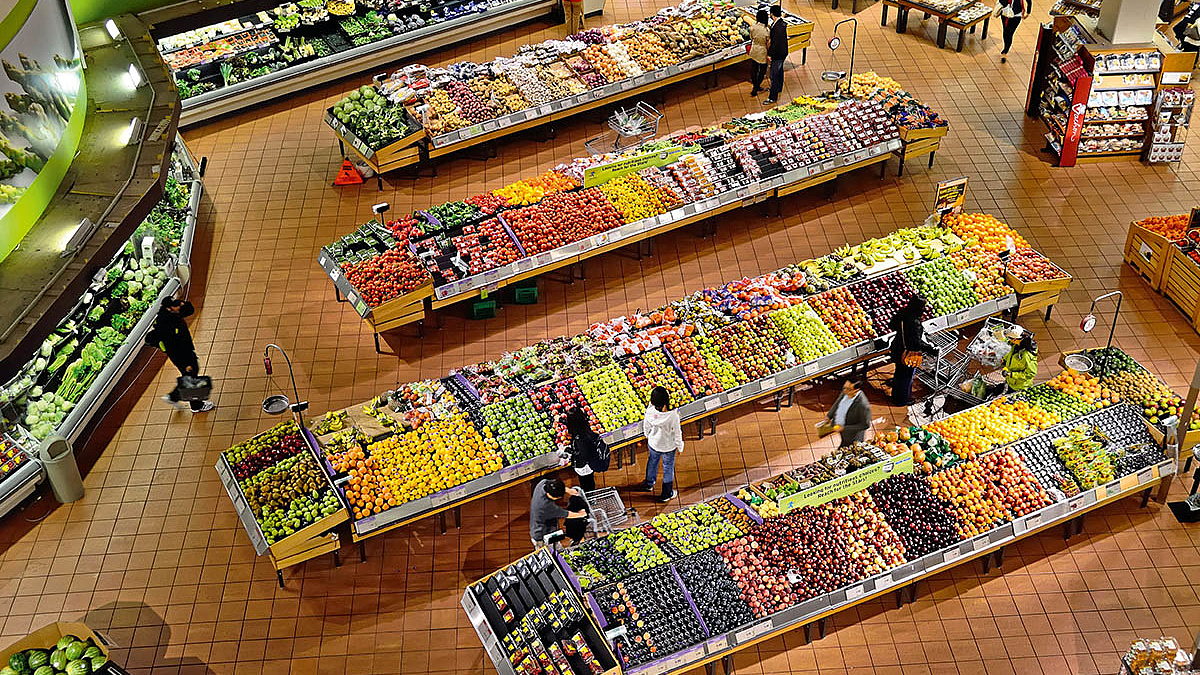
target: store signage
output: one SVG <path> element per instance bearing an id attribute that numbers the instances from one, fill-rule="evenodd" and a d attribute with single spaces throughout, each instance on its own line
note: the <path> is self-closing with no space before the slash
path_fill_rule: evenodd
<path id="1" fill-rule="evenodd" d="M 937 185 L 933 212 L 939 216 L 951 213 L 958 213 L 962 211 L 965 201 L 965 195 L 968 179 L 964 176 L 952 180 L 940 181 Z"/>
<path id="2" fill-rule="evenodd" d="M 646 168 L 656 168 L 676 162 L 684 152 L 683 148 L 674 146 L 658 151 L 645 153 L 589 168 L 584 171 L 584 187 L 594 187 Z"/>
<path id="3" fill-rule="evenodd" d="M 912 473 L 914 468 L 913 456 L 911 450 L 884 461 L 875 464 L 780 499 L 778 503 L 781 511 L 785 513 L 806 506 L 818 506 L 860 491 L 890 476 L 901 473 Z"/>

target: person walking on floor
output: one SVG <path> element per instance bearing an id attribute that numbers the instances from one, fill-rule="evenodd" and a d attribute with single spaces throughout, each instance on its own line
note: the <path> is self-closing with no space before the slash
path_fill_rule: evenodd
<path id="1" fill-rule="evenodd" d="M 756 96 L 762 92 L 762 84 L 767 71 L 768 63 L 768 43 L 770 32 L 768 11 L 764 9 L 758 9 L 755 21 L 750 28 L 750 41 L 748 55 L 751 68 L 751 74 L 750 79 L 752 86 L 751 96 Z"/>
<path id="2" fill-rule="evenodd" d="M 927 304 L 924 298 L 914 295 L 905 306 L 894 316 L 889 324 L 889 329 L 895 332 L 890 348 L 890 355 L 895 368 L 891 396 L 893 404 L 899 406 L 908 406 L 911 402 L 912 381 L 916 367 L 920 365 L 922 354 L 936 355 L 937 351 L 924 339 L 924 328 L 921 318 Z"/>
<path id="3" fill-rule="evenodd" d="M 844 448 L 864 439 L 865 432 L 870 426 L 871 407 L 858 381 L 848 378 L 844 383 L 840 394 L 827 414 L 827 418 L 833 425 L 833 429 L 841 433 L 841 441 L 839 447 Z"/>
<path id="4" fill-rule="evenodd" d="M 607 471 L 611 456 L 605 441 L 592 429 L 584 412 L 578 408 L 571 408 L 565 417 L 564 423 L 570 435 L 570 445 L 567 449 L 571 464 L 579 479 L 580 486 L 587 492 L 595 491 L 595 473 Z"/>
<path id="5" fill-rule="evenodd" d="M 189 329 L 184 319 L 195 312 L 193 305 L 188 301 L 175 298 L 167 298 L 162 303 L 153 328 L 146 334 L 145 343 L 164 351 L 171 362 L 179 371 L 181 376 L 195 377 L 199 375 L 198 359 Z M 193 413 L 204 412 L 214 409 L 215 405 L 211 400 L 190 400 L 190 408 Z M 171 392 L 161 398 L 176 409 L 183 409 L 178 384 Z"/>
<path id="6" fill-rule="evenodd" d="M 783 87 L 784 67 L 788 54 L 788 46 L 787 25 L 782 16 L 782 10 L 780 5 L 774 5 L 770 8 L 771 22 L 767 51 L 770 73 L 770 88 L 768 98 L 763 101 L 763 105 L 774 105 L 777 101 Z"/>
<path id="7" fill-rule="evenodd" d="M 581 32 L 585 29 L 583 0 L 561 0 L 563 7 L 565 19 L 565 27 L 568 36 Z"/>
<path id="8" fill-rule="evenodd" d="M 1006 56 L 1010 51 L 1014 35 L 1023 18 L 1027 18 L 1030 12 L 1030 0 L 999 0 L 994 14 L 1001 18 L 1004 47 L 1002 53 L 1001 62 L 1006 63 Z"/>
<path id="9" fill-rule="evenodd" d="M 663 467 L 663 480 L 662 491 L 656 501 L 664 504 L 677 496 L 674 486 L 674 471 L 676 456 L 682 453 L 684 447 L 679 414 L 677 409 L 668 410 L 669 402 L 669 392 L 664 388 L 659 386 L 653 388 L 650 394 L 650 405 L 647 407 L 643 424 L 643 433 L 647 441 L 648 453 L 645 481 L 634 488 L 643 491 L 653 491 L 660 461 Z"/>
<path id="10" fill-rule="evenodd" d="M 530 505 L 530 533 L 531 541 L 536 549 L 547 545 L 546 536 L 553 533 L 559 529 L 558 521 L 565 518 L 564 527 L 574 531 L 581 521 L 586 526 L 586 512 L 579 503 L 571 504 L 576 499 L 582 500 L 581 490 L 577 487 L 566 488 L 562 481 L 554 478 L 548 478 L 540 481 L 535 485 Z"/>

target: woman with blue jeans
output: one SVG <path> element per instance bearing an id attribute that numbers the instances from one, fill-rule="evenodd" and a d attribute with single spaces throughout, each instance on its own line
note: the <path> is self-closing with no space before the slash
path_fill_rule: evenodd
<path id="1" fill-rule="evenodd" d="M 682 453 L 683 449 L 682 432 L 678 410 L 668 410 L 669 402 L 669 393 L 664 387 L 655 387 L 650 393 L 650 405 L 646 410 L 643 428 L 648 447 L 648 457 L 645 481 L 634 488 L 643 491 L 653 491 L 657 476 L 660 459 L 663 466 L 663 482 L 662 491 L 656 501 L 664 504 L 677 496 L 674 486 L 674 466 L 677 453 Z"/>

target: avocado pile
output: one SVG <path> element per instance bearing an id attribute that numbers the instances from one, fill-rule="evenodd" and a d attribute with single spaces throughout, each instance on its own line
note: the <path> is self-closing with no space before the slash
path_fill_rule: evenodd
<path id="1" fill-rule="evenodd" d="M 13 654 L 9 659 L 7 665 L 0 669 L 0 675 L 87 675 L 100 672 L 107 660 L 101 649 L 90 639 L 85 642 L 73 635 L 65 635 L 58 640 L 53 649 L 28 649 Z"/>

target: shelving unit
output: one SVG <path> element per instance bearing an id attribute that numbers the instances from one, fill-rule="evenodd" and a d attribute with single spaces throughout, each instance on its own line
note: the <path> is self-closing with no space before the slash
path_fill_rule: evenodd
<path id="1" fill-rule="evenodd" d="M 1095 20 L 1084 16 L 1060 16 L 1040 29 L 1026 108 L 1027 115 L 1041 118 L 1046 127 L 1046 150 L 1054 154 L 1057 166 L 1071 166 L 1080 163 L 1144 155 L 1154 134 L 1148 124 L 1155 101 L 1166 82 L 1174 81 L 1186 67 L 1187 58 L 1163 39 L 1157 39 L 1153 44 L 1115 45 L 1105 42 L 1095 30 Z M 1140 124 L 1140 128 L 1105 134 L 1087 134 L 1084 127 L 1099 124 Z"/>
<path id="2" fill-rule="evenodd" d="M 1188 133 L 1195 97 L 1194 91 L 1186 88 L 1169 87 L 1158 91 L 1150 125 L 1150 142 L 1147 148 L 1147 161 L 1153 163 L 1177 162 L 1181 160 Z"/>

